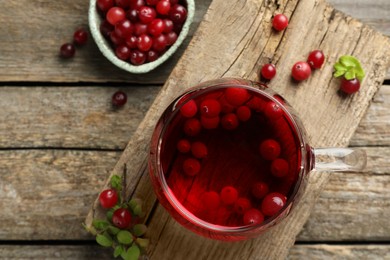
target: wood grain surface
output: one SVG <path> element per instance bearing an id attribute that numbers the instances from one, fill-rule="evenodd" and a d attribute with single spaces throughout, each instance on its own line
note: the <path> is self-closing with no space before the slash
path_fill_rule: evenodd
<path id="1" fill-rule="evenodd" d="M 223 2 L 213 0 L 210 8 L 188 48 L 171 74 L 163 88 L 130 141 L 113 172 L 119 174 L 125 162 L 130 170 L 128 174 L 128 193 L 145 198 L 151 207 L 154 202 L 154 197 L 151 191 L 146 169 L 147 161 L 147 143 L 154 125 L 162 111 L 179 92 L 201 81 L 226 76 L 236 76 L 255 79 L 258 66 L 268 60 L 280 67 L 278 81 L 272 81 L 270 85 L 285 96 L 299 112 L 314 146 L 343 146 L 347 145 L 367 107 L 370 100 L 384 79 L 388 64 L 389 41 L 369 28 L 354 20 L 345 16 L 323 2 L 305 1 L 289 1 L 278 6 L 272 2 L 256 3 L 252 2 L 238 3 L 227 7 Z M 287 221 L 257 239 L 241 243 L 228 244 L 201 238 L 185 230 L 172 220 L 160 206 L 151 214 L 149 222 L 152 245 L 148 253 L 151 259 L 167 258 L 172 259 L 195 258 L 212 259 L 218 256 L 228 259 L 233 259 L 239 255 L 244 259 L 284 258 L 306 220 L 315 201 L 328 178 L 327 174 L 312 174 L 304 198 Z M 337 95 L 337 81 L 332 78 L 332 69 L 329 65 L 334 64 L 338 56 L 348 52 L 359 57 L 368 73 L 365 83 L 366 88 L 352 98 L 343 98 Z M 313 77 L 299 86 L 291 82 L 289 70 L 291 63 L 304 57 L 309 51 L 319 47 L 330 54 L 321 74 Z M 269 21 L 276 8 L 280 8 L 292 19 L 289 28 L 284 34 L 275 34 L 269 27 Z M 92 218 L 100 215 L 98 204 L 96 202 L 87 219 L 88 226 Z M 228 26 L 220 26 L 225 20 L 232 21 Z M 194 63 L 193 60 L 200 60 L 212 66 L 206 66 L 201 62 Z M 218 42 L 211 36 L 218 32 Z M 314 34 L 310 28 L 320 28 Z M 305 24 L 300 22 L 304 18 L 308 19 Z M 304 15 L 311 12 L 310 19 Z M 193 247 L 185 248 L 190 243 Z"/>

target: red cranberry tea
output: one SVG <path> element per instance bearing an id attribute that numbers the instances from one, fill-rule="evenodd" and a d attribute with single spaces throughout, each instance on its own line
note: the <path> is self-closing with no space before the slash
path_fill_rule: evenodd
<path id="1" fill-rule="evenodd" d="M 178 101 L 179 105 L 184 104 L 172 119 L 162 136 L 160 155 L 161 166 L 169 189 L 180 203 L 192 214 L 203 221 L 220 226 L 235 227 L 261 223 L 277 215 L 283 207 L 291 194 L 298 177 L 300 157 L 299 140 L 290 119 L 277 102 L 283 103 L 282 98 L 272 99 L 246 88 L 228 87 L 214 90 L 200 95 L 186 96 Z"/>

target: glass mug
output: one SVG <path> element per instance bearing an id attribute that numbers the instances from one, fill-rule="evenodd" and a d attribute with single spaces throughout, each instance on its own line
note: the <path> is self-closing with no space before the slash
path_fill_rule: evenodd
<path id="1" fill-rule="evenodd" d="M 157 122 L 151 141 L 149 161 L 149 172 L 155 192 L 160 202 L 175 220 L 193 232 L 209 238 L 227 241 L 237 241 L 256 237 L 284 219 L 298 202 L 307 184 L 308 175 L 312 170 L 323 171 L 361 171 L 366 165 L 366 155 L 363 150 L 344 148 L 332 148 L 314 149 L 308 143 L 305 130 L 297 114 L 284 98 L 263 84 L 237 78 L 222 78 L 201 83 L 189 89 L 170 104 Z"/>

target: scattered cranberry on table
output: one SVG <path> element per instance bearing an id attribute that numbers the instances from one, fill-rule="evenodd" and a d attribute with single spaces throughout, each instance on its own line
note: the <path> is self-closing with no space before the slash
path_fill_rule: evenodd
<path id="1" fill-rule="evenodd" d="M 64 43 L 60 48 L 60 56 L 63 58 L 70 58 L 74 56 L 76 51 L 75 48 L 74 44 L 70 43 Z"/>
<path id="2" fill-rule="evenodd" d="M 358 92 L 360 88 L 360 83 L 358 79 L 356 78 L 349 80 L 342 78 L 340 88 L 340 90 L 347 94 L 352 94 Z"/>
<path id="3" fill-rule="evenodd" d="M 267 80 L 270 80 L 275 77 L 276 73 L 276 69 L 275 65 L 269 63 L 262 66 L 261 71 L 261 73 L 260 71 L 262 77 Z"/>
<path id="4" fill-rule="evenodd" d="M 299 61 L 294 64 L 292 68 L 292 76 L 295 80 L 300 81 L 301 81 L 305 80 L 309 78 L 311 74 L 311 69 L 309 63 L 303 61 Z"/>
<path id="5" fill-rule="evenodd" d="M 311 68 L 312 69 L 320 69 L 322 66 L 324 62 L 325 58 L 324 53 L 320 50 L 315 50 L 311 52 L 310 53 L 308 57 L 307 61 Z"/>
<path id="6" fill-rule="evenodd" d="M 273 28 L 278 31 L 281 31 L 285 29 L 288 25 L 288 19 L 286 15 L 282 14 L 278 14 L 276 15 L 275 15 L 272 21 Z"/>
<path id="7" fill-rule="evenodd" d="M 85 45 L 88 39 L 88 33 L 85 29 L 81 28 L 74 32 L 73 39 L 74 43 L 79 46 Z"/>
<path id="8" fill-rule="evenodd" d="M 127 94 L 122 91 L 118 91 L 114 93 L 112 97 L 112 104 L 116 107 L 121 107 L 126 104 L 127 100 Z"/>

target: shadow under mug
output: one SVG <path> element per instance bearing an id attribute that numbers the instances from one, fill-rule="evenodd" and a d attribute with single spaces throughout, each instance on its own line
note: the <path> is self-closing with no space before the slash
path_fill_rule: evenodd
<path id="1" fill-rule="evenodd" d="M 360 171 L 366 166 L 366 155 L 363 150 L 346 148 L 314 148 L 309 145 L 303 125 L 297 114 L 284 98 L 265 85 L 247 80 L 234 78 L 222 78 L 201 83 L 189 89 L 170 104 L 160 118 L 152 135 L 149 160 L 149 172 L 155 192 L 160 202 L 175 220 L 193 232 L 209 238 L 227 241 L 236 241 L 257 237 L 285 218 L 299 201 L 307 184 L 308 174 L 312 171 Z"/>

